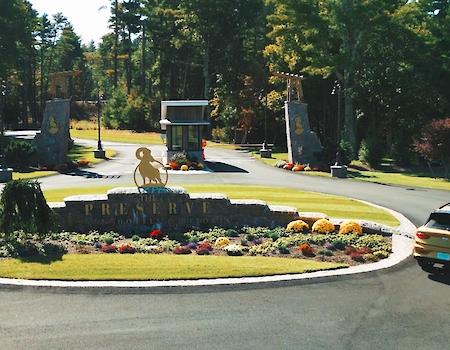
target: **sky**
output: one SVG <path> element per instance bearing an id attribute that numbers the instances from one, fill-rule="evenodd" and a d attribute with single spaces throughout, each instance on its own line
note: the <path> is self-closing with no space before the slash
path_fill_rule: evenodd
<path id="1" fill-rule="evenodd" d="M 82 43 L 88 45 L 92 40 L 97 44 L 102 36 L 112 31 L 108 27 L 108 20 L 110 16 L 110 0 L 28 0 L 41 17 L 45 13 L 49 14 L 49 19 L 54 14 L 61 12 L 68 20 L 72 25 L 76 34 L 81 38 Z M 104 9 L 99 9 L 103 6 L 107 7 Z"/>

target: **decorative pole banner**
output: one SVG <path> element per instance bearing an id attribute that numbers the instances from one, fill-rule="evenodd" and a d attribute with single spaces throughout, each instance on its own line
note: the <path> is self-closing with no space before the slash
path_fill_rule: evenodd
<path id="1" fill-rule="evenodd" d="M 168 174 L 167 170 L 162 163 L 154 158 L 151 153 L 150 149 L 145 147 L 141 147 L 136 150 L 136 158 L 140 160 L 140 163 L 136 167 L 134 171 L 134 182 L 138 188 L 145 187 L 163 187 L 167 184 L 168 178 Z M 162 181 L 161 176 L 159 169 L 155 167 L 150 163 L 159 163 L 165 171 L 166 176 L 164 182 Z M 138 184 L 136 177 L 138 171 L 142 179 L 142 184 Z"/>

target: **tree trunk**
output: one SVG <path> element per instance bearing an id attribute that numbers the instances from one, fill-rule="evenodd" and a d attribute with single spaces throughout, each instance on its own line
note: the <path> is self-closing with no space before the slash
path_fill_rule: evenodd
<path id="1" fill-rule="evenodd" d="M 345 117 L 344 118 L 345 139 L 350 143 L 353 152 L 352 157 L 356 156 L 358 150 L 358 146 L 356 138 L 356 118 L 354 109 L 353 98 L 345 96 L 344 101 L 345 106 L 344 113 Z"/>
<path id="2" fill-rule="evenodd" d="M 131 42 L 131 32 L 129 29 L 128 34 L 128 52 L 127 67 L 126 71 L 127 79 L 127 91 L 129 95 L 131 91 L 131 81 L 132 61 Z"/>
<path id="3" fill-rule="evenodd" d="M 118 22 L 118 17 L 117 19 L 118 13 L 118 0 L 115 0 L 114 10 L 115 14 L 114 35 L 115 35 L 114 52 L 114 88 L 117 88 L 118 78 L 118 43 L 119 39 Z"/>
<path id="4" fill-rule="evenodd" d="M 209 69 L 210 57 L 210 42 L 208 38 L 205 41 L 204 64 L 203 68 L 204 84 L 204 96 L 205 100 L 210 100 L 210 85 L 211 81 Z M 205 112 L 207 117 L 207 121 L 210 122 L 210 108 L 209 104 L 205 107 Z M 212 132 L 211 124 L 209 124 L 207 128 L 207 133 L 206 137 L 210 140 Z"/>

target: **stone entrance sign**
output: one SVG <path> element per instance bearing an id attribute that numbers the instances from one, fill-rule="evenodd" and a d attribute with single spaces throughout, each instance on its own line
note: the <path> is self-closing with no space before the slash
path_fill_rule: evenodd
<path id="1" fill-rule="evenodd" d="M 285 115 L 289 163 L 308 164 L 312 167 L 320 165 L 320 163 L 316 156 L 316 155 L 322 151 L 322 146 L 315 133 L 310 130 L 307 109 L 307 104 L 296 101 L 285 101 Z"/>
<path id="2" fill-rule="evenodd" d="M 322 146 L 317 136 L 310 128 L 307 109 L 307 105 L 304 100 L 302 84 L 303 76 L 296 75 L 288 73 L 282 73 L 276 72 L 273 75 L 287 80 L 287 97 L 285 103 L 285 114 L 288 154 L 288 159 L 289 163 L 308 164 L 312 167 L 321 165 L 316 155 L 322 151 Z M 291 100 L 291 95 L 295 89 L 297 93 L 297 100 Z"/>
<path id="3" fill-rule="evenodd" d="M 224 228 L 238 228 L 246 226 L 260 226 L 271 227 L 284 226 L 291 221 L 298 219 L 299 215 L 296 208 L 285 206 L 270 206 L 259 200 L 230 200 L 223 194 L 218 193 L 198 194 L 189 194 L 184 188 L 176 187 L 149 187 L 147 188 L 117 188 L 109 190 L 106 195 L 85 195 L 73 196 L 65 198 L 63 203 L 48 203 L 59 216 L 61 229 L 70 231 L 87 232 L 94 230 L 105 232 L 113 231 L 125 235 L 142 234 L 147 235 L 154 229 L 161 229 L 164 233 L 184 232 L 194 229 L 200 229 L 205 230 L 216 226 Z"/>
<path id="4" fill-rule="evenodd" d="M 66 162 L 69 134 L 70 100 L 66 99 L 64 100 L 57 100 L 47 101 L 40 133 L 35 136 L 33 143 L 38 150 L 37 157 L 38 164 L 42 166 L 48 166 L 57 167 Z"/>
<path id="5" fill-rule="evenodd" d="M 270 206 L 259 200 L 231 200 L 221 193 L 195 194 L 190 194 L 182 187 L 165 187 L 164 174 L 165 169 L 158 169 L 152 165 L 148 166 L 152 159 L 150 150 L 142 146 L 136 152 L 137 158 L 141 161 L 137 166 L 135 172 L 136 187 L 111 189 L 104 195 L 80 195 L 68 197 L 61 203 L 49 203 L 50 207 L 57 213 L 61 229 L 70 231 L 87 232 L 94 230 L 105 232 L 113 231 L 125 235 L 141 234 L 146 236 L 154 229 L 160 229 L 169 234 L 176 232 L 182 233 L 194 229 L 200 229 L 204 230 L 218 226 L 224 228 L 239 228 L 245 226 L 260 226 L 271 227 L 284 226 L 291 221 L 298 219 L 299 215 L 296 208 L 287 206 Z M 138 172 L 142 177 L 142 183 L 138 183 Z"/>

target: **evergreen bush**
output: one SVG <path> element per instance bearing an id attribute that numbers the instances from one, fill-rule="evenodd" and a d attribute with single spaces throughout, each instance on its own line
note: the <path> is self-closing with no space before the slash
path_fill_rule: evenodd
<path id="1" fill-rule="evenodd" d="M 29 165 L 29 158 L 37 153 L 37 148 L 27 141 L 14 139 L 6 139 L 4 150 L 6 161 L 8 165 L 12 166 L 23 167 Z"/>
<path id="2" fill-rule="evenodd" d="M 42 238 L 46 236 L 48 232 L 56 227 L 56 215 L 48 205 L 42 192 L 39 183 L 36 180 L 22 179 L 9 181 L 3 188 L 0 202 L 1 206 L 0 228 L 8 239 L 15 230 L 20 229 L 28 232 L 37 234 Z"/>

